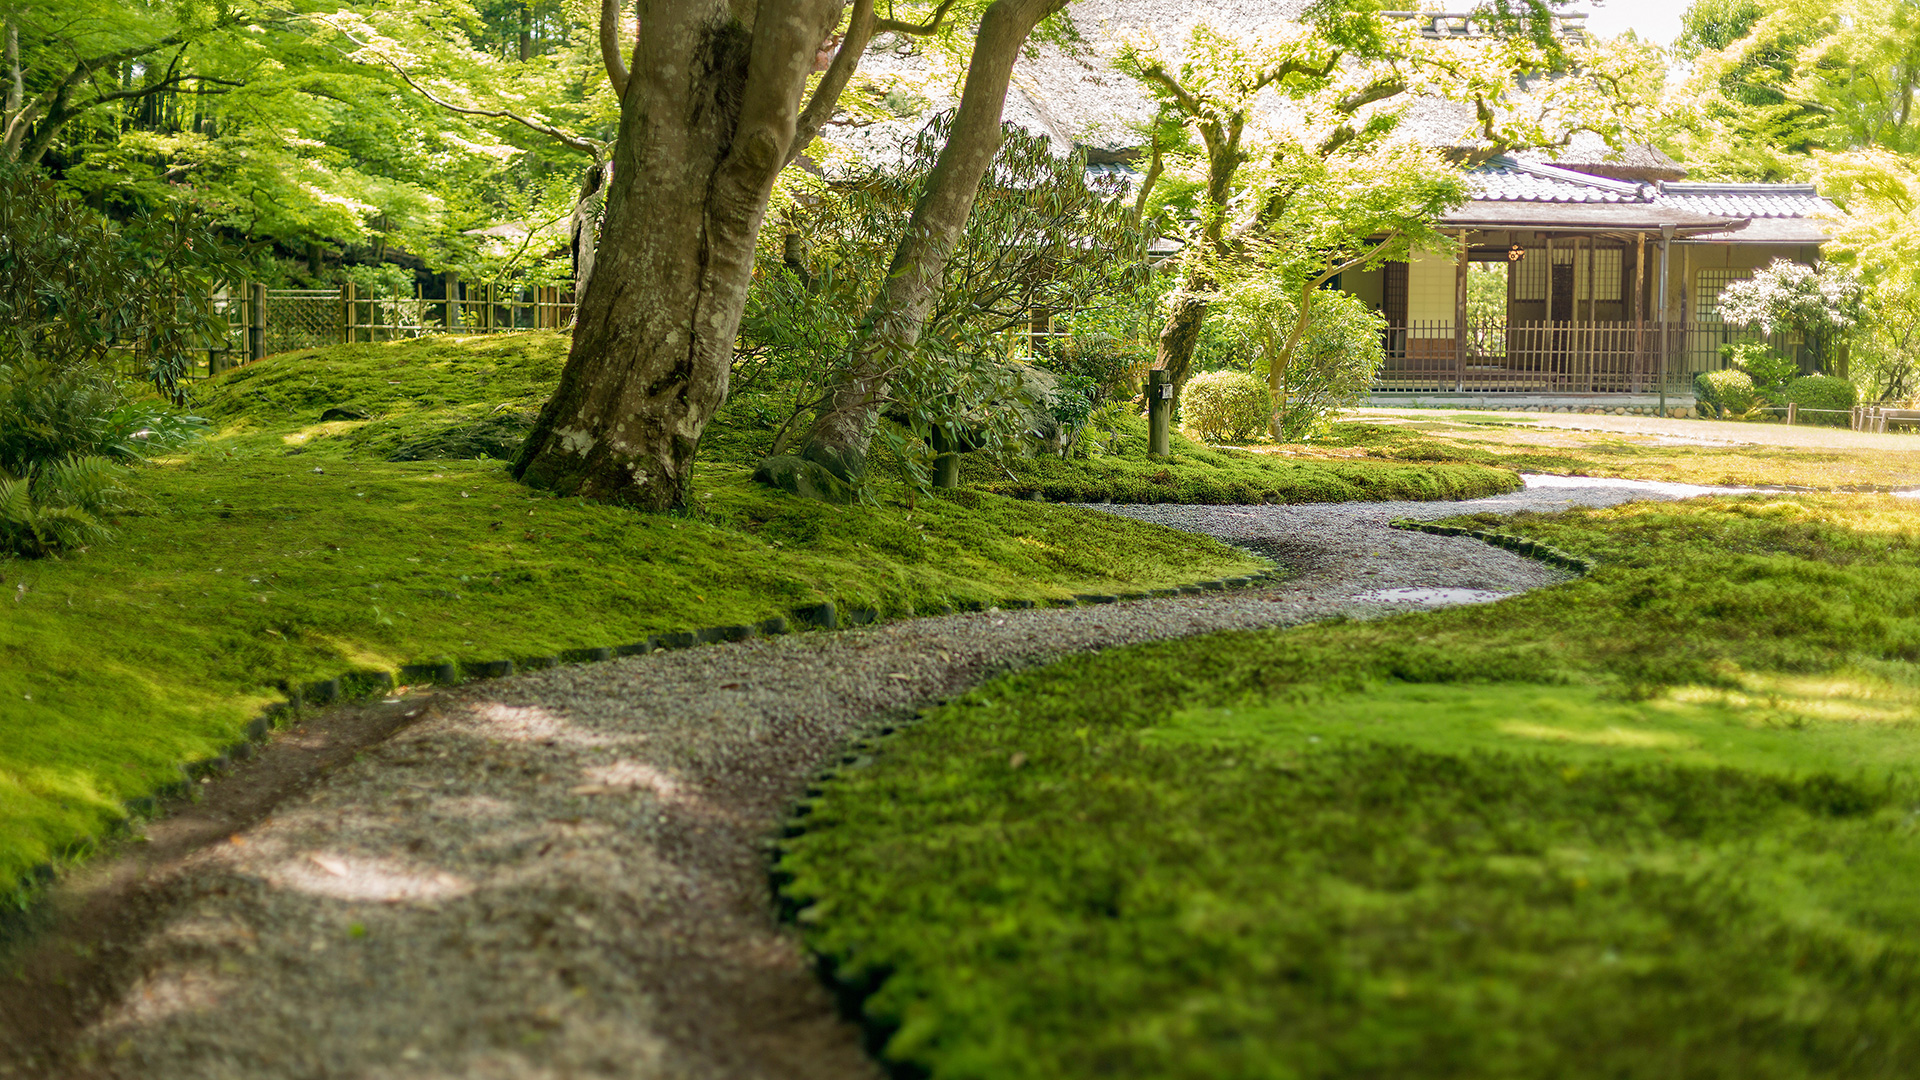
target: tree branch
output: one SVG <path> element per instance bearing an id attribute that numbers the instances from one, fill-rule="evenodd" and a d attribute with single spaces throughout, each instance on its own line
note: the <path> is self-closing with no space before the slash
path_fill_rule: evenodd
<path id="1" fill-rule="evenodd" d="M 914 36 L 926 36 L 937 32 L 955 0 L 943 0 L 925 23 L 913 24 L 891 19 L 877 20 L 874 33 L 893 33 Z"/>
<path id="2" fill-rule="evenodd" d="M 624 98 L 629 74 L 621 49 L 619 18 L 621 5 L 619 0 L 602 0 L 599 27 L 599 41 L 602 58 L 616 98 Z"/>
<path id="3" fill-rule="evenodd" d="M 1148 168 L 1142 179 L 1132 212 L 1134 221 L 1137 225 L 1144 218 L 1144 211 L 1151 191 L 1164 171 L 1163 149 L 1158 125 L 1156 125 L 1151 138 Z"/>
<path id="4" fill-rule="evenodd" d="M 878 25 L 873 12 L 873 0 L 855 0 L 847 29 L 833 58 L 798 119 L 794 136 L 786 154 L 785 164 L 790 165 L 801 156 L 836 112 L 838 100 L 858 66 L 860 60 Z"/>
<path id="5" fill-rule="evenodd" d="M 5 133 L 0 136 L 0 144 L 14 159 L 32 162 L 38 160 L 64 123 L 91 108 L 94 102 L 75 108 L 67 107 L 74 89 L 100 68 L 126 62 L 185 42 L 185 34 L 173 34 L 145 45 L 135 46 L 78 60 L 63 78 L 37 95 L 8 117 Z M 26 138 L 27 130 L 43 119 L 47 120 L 29 143 Z"/>
<path id="6" fill-rule="evenodd" d="M 1314 291 L 1337 275 L 1361 265 L 1377 255 L 1400 236 L 1399 230 L 1392 230 L 1377 244 L 1361 255 L 1332 267 L 1303 285 L 1295 324 L 1282 348 L 1269 364 L 1269 390 L 1276 397 L 1281 396 L 1284 374 L 1310 321 L 1311 296 Z"/>
<path id="7" fill-rule="evenodd" d="M 603 149 L 598 143 L 566 132 L 505 109 L 482 109 L 458 106 L 439 97 L 422 86 L 394 60 L 383 56 L 382 60 L 410 87 L 430 102 L 455 113 L 490 118 L 508 119 L 538 133 L 549 137 L 574 150 L 587 154 L 597 163 L 602 159 Z"/>
<path id="8" fill-rule="evenodd" d="M 1312 75 L 1316 78 L 1324 78 L 1336 68 L 1342 54 L 1336 52 L 1325 64 L 1317 67 L 1298 60 L 1289 60 L 1262 74 L 1254 83 L 1252 89 L 1257 91 L 1293 75 L 1300 74 Z"/>

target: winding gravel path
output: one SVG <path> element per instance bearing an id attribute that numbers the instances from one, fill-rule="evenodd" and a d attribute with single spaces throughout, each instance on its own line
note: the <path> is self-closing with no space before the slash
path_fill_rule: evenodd
<path id="1" fill-rule="evenodd" d="M 764 844 L 811 777 L 853 736 L 1008 669 L 1072 652 L 1231 628 L 1292 624 L 1336 614 L 1373 617 L 1424 602 L 1488 598 L 1563 581 L 1564 573 L 1477 542 L 1387 529 L 1389 519 L 1592 504 L 1693 493 L 1620 483 L 1541 487 L 1478 502 L 1259 507 L 1100 507 L 1258 548 L 1299 572 L 1273 589 L 1086 607 L 974 613 L 652 655 L 540 672 L 436 695 L 417 721 L 259 824 L 187 858 L 156 888 L 166 913 L 129 954 L 119 1000 L 91 1023 L 63 1074 L 204 1080 L 240 1078 L 876 1077 L 853 1028 L 840 1020 L 793 938 L 770 914 Z"/>

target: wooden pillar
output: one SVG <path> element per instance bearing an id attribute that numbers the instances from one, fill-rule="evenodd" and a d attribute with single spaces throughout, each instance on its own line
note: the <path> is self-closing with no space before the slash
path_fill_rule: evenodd
<path id="1" fill-rule="evenodd" d="M 1455 356 L 1456 392 L 1464 391 L 1464 373 L 1466 365 L 1467 336 L 1468 248 L 1468 232 L 1462 229 L 1459 233 L 1459 251 L 1456 265 Z"/>
<path id="2" fill-rule="evenodd" d="M 1587 311 L 1586 365 L 1591 389 L 1599 390 L 1603 373 L 1596 370 L 1600 361 L 1606 354 L 1602 345 L 1597 322 L 1597 237 L 1589 233 L 1587 245 L 1586 269 L 1588 306 Z"/>
<path id="3" fill-rule="evenodd" d="M 1670 225 L 1661 225 L 1659 276 L 1659 303 L 1660 348 L 1657 379 L 1660 398 L 1660 412 L 1663 417 L 1666 413 L 1666 373 L 1668 369 L 1671 338 L 1669 330 L 1670 304 L 1668 276 L 1671 241 L 1674 227 Z"/>
<path id="4" fill-rule="evenodd" d="M 1545 275 L 1546 279 L 1544 309 L 1542 324 L 1544 329 L 1542 344 L 1543 353 L 1542 368 L 1546 376 L 1546 385 L 1549 391 L 1555 389 L 1559 381 L 1557 340 L 1558 332 L 1554 322 L 1555 278 L 1554 247 L 1552 234 L 1545 234 L 1544 239 Z"/>
<path id="5" fill-rule="evenodd" d="M 1642 373 L 1645 352 L 1644 331 L 1644 293 L 1646 289 L 1646 233 L 1636 233 L 1636 255 L 1633 298 L 1630 316 L 1633 326 L 1633 361 L 1632 390 L 1636 393 L 1640 392 L 1643 384 Z"/>

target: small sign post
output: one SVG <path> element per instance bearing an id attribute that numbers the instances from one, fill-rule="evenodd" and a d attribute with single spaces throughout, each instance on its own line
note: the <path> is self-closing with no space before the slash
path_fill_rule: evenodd
<path id="1" fill-rule="evenodd" d="M 1161 367 L 1149 370 L 1148 392 L 1149 456 L 1155 460 L 1166 461 L 1170 455 L 1170 419 L 1173 402 L 1173 384 L 1167 371 Z"/>

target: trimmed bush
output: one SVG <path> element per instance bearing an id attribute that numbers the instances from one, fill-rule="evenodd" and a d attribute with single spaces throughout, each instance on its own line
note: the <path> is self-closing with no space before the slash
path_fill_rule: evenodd
<path id="1" fill-rule="evenodd" d="M 1843 426 L 1849 424 L 1850 412 L 1857 402 L 1857 390 L 1848 379 L 1824 375 L 1812 375 L 1794 379 L 1789 382 L 1785 394 L 1786 400 L 1797 405 L 1802 412 L 1800 417 L 1804 422 Z M 1811 412 L 1806 410 L 1831 410 Z"/>
<path id="2" fill-rule="evenodd" d="M 1267 388 L 1252 375 L 1234 369 L 1202 373 L 1190 379 L 1181 395 L 1182 426 L 1205 441 L 1245 441 L 1266 430 L 1271 419 L 1272 405 Z"/>
<path id="3" fill-rule="evenodd" d="M 1743 371 L 1728 369 L 1699 373 L 1695 379 L 1696 399 L 1708 414 L 1724 418 L 1743 416 L 1755 406 L 1758 397 L 1752 379 Z"/>

